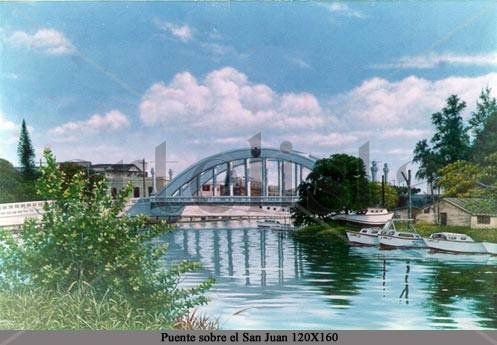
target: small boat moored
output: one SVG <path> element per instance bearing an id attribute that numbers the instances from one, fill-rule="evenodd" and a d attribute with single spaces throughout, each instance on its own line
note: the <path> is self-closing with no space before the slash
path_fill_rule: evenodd
<path id="1" fill-rule="evenodd" d="M 386 247 L 397 248 L 422 248 L 426 247 L 422 237 L 418 234 L 412 225 L 412 220 L 392 220 L 385 225 L 379 236 L 379 242 L 380 246 Z"/>
<path id="2" fill-rule="evenodd" d="M 356 244 L 365 245 L 378 245 L 379 243 L 378 236 L 381 232 L 381 228 L 377 227 L 371 227 L 369 228 L 364 228 L 359 231 L 346 231 L 347 239 L 348 237 L 349 242 Z"/>
<path id="3" fill-rule="evenodd" d="M 384 208 L 368 208 L 354 213 L 346 214 L 338 214 L 332 217 L 333 220 L 338 220 L 367 225 L 384 225 L 393 218 L 393 213 Z"/>
<path id="4" fill-rule="evenodd" d="M 432 233 L 429 238 L 424 238 L 424 241 L 427 247 L 434 250 L 450 252 L 463 253 L 487 253 L 487 249 L 485 248 L 484 244 L 480 242 L 475 242 L 470 236 L 463 234 L 446 232 Z"/>

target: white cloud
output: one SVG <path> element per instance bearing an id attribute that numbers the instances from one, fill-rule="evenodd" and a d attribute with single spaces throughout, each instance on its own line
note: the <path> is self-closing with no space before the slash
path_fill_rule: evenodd
<path id="1" fill-rule="evenodd" d="M 286 136 L 285 138 L 294 144 L 301 146 L 308 147 L 315 147 L 315 146 L 331 148 L 335 148 L 357 143 L 360 137 L 354 133 L 328 132 L 330 133 L 314 133 L 311 135 L 298 135 Z"/>
<path id="2" fill-rule="evenodd" d="M 410 129 L 400 128 L 397 128 L 393 129 L 388 129 L 381 133 L 380 137 L 385 139 L 398 138 L 420 138 L 425 136 L 429 134 L 430 132 L 429 130 L 423 129 Z"/>
<path id="3" fill-rule="evenodd" d="M 325 7 L 328 11 L 334 15 L 341 16 L 360 18 L 364 18 L 365 17 L 363 13 L 357 10 L 351 9 L 346 3 L 342 2 L 332 2 L 330 3 L 320 3 L 321 6 Z"/>
<path id="4" fill-rule="evenodd" d="M 6 116 L 1 113 L 0 114 L 0 132 L 7 132 L 16 131 L 18 130 L 18 126 L 13 122 L 7 119 Z"/>
<path id="5" fill-rule="evenodd" d="M 220 131 L 243 127 L 260 128 L 276 128 L 288 130 L 304 127 L 309 128 L 316 128 L 323 125 L 329 121 L 330 117 L 325 115 L 316 97 L 309 93 L 283 93 L 279 94 L 266 85 L 253 83 L 249 81 L 246 75 L 231 67 L 227 67 L 210 72 L 200 83 L 190 72 L 177 73 L 169 84 L 159 82 L 152 85 L 142 98 L 139 108 L 141 120 L 150 127 L 157 124 L 172 125 L 185 125 L 201 128 L 205 131 L 211 130 Z"/>
<path id="6" fill-rule="evenodd" d="M 491 52 L 491 53 L 467 55 L 454 54 L 450 53 L 442 54 L 435 54 L 412 56 L 405 56 L 400 58 L 396 61 L 391 63 L 375 65 L 372 67 L 379 68 L 383 68 L 387 69 L 392 68 L 408 69 L 406 68 L 417 69 L 427 69 L 439 67 L 445 65 L 488 66 L 497 66 L 497 52 Z"/>
<path id="7" fill-rule="evenodd" d="M 129 126 L 130 123 L 126 115 L 117 110 L 111 110 L 104 115 L 96 114 L 90 116 L 87 120 L 81 121 L 71 121 L 56 127 L 49 130 L 49 134 L 52 135 L 52 141 L 57 142 L 64 142 L 77 141 L 81 136 L 81 134 L 91 134 L 101 132 L 106 132 L 115 131 Z"/>
<path id="8" fill-rule="evenodd" d="M 392 82 L 382 78 L 373 78 L 365 81 L 357 87 L 343 94 L 331 98 L 328 106 L 344 120 L 343 128 L 377 129 L 383 131 L 390 128 L 410 128 L 425 129 L 430 126 L 430 115 L 444 106 L 446 100 L 451 94 L 455 94 L 468 103 L 467 110 L 465 116 L 469 115 L 469 110 L 473 109 L 481 89 L 487 86 L 493 87 L 493 93 L 497 94 L 497 73 L 490 73 L 476 77 L 454 77 L 433 81 L 413 76 L 408 77 L 401 80 Z M 411 136 L 422 133 L 408 132 Z"/>
<path id="9" fill-rule="evenodd" d="M 27 48 L 42 52 L 51 55 L 62 55 L 74 53 L 75 49 L 69 39 L 67 39 L 63 33 L 50 28 L 43 28 L 32 34 L 22 31 L 16 31 L 5 38 L 6 42 L 14 46 Z"/>
<path id="10" fill-rule="evenodd" d="M 184 42 L 186 42 L 190 41 L 193 37 L 193 30 L 187 25 L 178 25 L 173 23 L 156 20 L 155 22 L 156 24 L 160 29 L 165 31 L 172 35 L 176 38 Z"/>

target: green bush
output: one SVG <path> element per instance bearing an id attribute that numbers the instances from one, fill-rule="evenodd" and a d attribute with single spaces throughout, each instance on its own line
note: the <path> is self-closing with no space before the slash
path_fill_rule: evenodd
<path id="1" fill-rule="evenodd" d="M 63 173 L 57 166 L 55 158 L 49 150 L 44 153 L 47 163 L 37 184 L 38 193 L 52 202 L 45 204 L 42 221 L 27 220 L 23 226 L 17 241 L 8 232 L 0 232 L 0 282 L 4 291 L 35 289 L 52 292 L 69 290 L 73 286 L 89 285 L 97 299 L 110 293 L 120 295 L 134 308 L 142 309 L 153 314 L 160 313 L 171 322 L 184 314 L 191 308 L 206 302 L 204 292 L 213 284 L 210 279 L 195 287 L 186 289 L 178 287 L 179 280 L 183 274 L 199 268 L 199 264 L 183 261 L 166 269 L 162 259 L 167 249 L 166 245 L 152 240 L 168 229 L 165 224 L 148 226 L 145 217 L 129 217 L 123 212 L 131 186 L 122 190 L 114 200 L 108 193 L 105 181 L 98 181 L 89 192 L 87 186 L 87 180 L 82 173 L 75 174 L 68 182 Z"/>

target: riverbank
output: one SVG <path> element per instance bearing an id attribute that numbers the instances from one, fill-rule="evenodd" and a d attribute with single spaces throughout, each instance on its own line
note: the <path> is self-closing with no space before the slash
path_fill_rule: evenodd
<path id="1" fill-rule="evenodd" d="M 428 237 L 432 234 L 438 232 L 451 232 L 465 234 L 477 241 L 484 241 L 497 243 L 497 229 L 474 229 L 462 226 L 442 226 L 434 224 L 418 223 L 414 225 L 417 232 L 423 237 Z M 303 238 L 311 236 L 326 239 L 334 239 L 339 238 L 346 241 L 346 230 L 351 230 L 351 226 L 348 226 L 334 222 L 330 222 L 330 223 L 306 226 L 294 232 L 297 238 Z"/>
<path id="2" fill-rule="evenodd" d="M 432 234 L 438 232 L 448 232 L 459 233 L 464 234 L 470 236 L 473 240 L 478 241 L 485 241 L 490 242 L 497 243 L 497 229 L 473 229 L 468 227 L 460 226 L 442 226 L 434 224 L 419 223 L 415 225 L 415 227 L 418 233 L 423 237 L 428 237 Z"/>
<path id="3" fill-rule="evenodd" d="M 298 238 L 302 238 L 315 237 L 325 239 L 338 239 L 346 241 L 346 232 L 348 228 L 344 225 L 331 221 L 332 222 L 321 224 L 309 225 L 301 228 L 293 232 L 294 236 L 298 239 Z"/>

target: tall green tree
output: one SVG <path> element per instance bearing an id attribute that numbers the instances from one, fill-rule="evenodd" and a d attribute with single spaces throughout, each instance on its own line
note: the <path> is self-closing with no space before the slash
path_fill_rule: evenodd
<path id="1" fill-rule="evenodd" d="M 346 211 L 360 209 L 368 206 L 370 194 L 368 182 L 363 161 L 359 158 L 344 154 L 335 154 L 328 158 L 318 160 L 306 180 L 299 185 L 299 193 L 300 197 L 296 206 L 292 210 L 292 216 L 297 224 L 307 224 L 315 222 L 317 219 L 326 220 L 332 214 L 341 211 Z"/>
<path id="2" fill-rule="evenodd" d="M 490 156 L 493 153 L 497 152 L 497 99 L 491 96 L 491 89 L 487 87 L 481 91 L 478 101 L 476 111 L 472 113 L 472 117 L 469 121 L 469 128 L 473 134 L 473 139 L 471 151 L 471 158 L 478 163 L 483 163 L 486 157 Z"/>
<path id="3" fill-rule="evenodd" d="M 35 159 L 35 154 L 34 149 L 32 145 L 29 133 L 24 118 L 22 122 L 19 140 L 17 151 L 20 164 L 24 178 L 30 180 L 36 178 L 36 171 L 34 159 Z"/>
<path id="4" fill-rule="evenodd" d="M 431 184 L 438 175 L 439 169 L 448 164 L 461 160 L 466 160 L 470 152 L 470 143 L 466 128 L 461 114 L 466 106 L 465 102 L 460 100 L 457 95 L 451 95 L 447 100 L 446 106 L 440 111 L 432 114 L 432 123 L 435 128 L 435 132 L 429 144 L 426 139 L 417 143 L 414 152 L 414 161 L 419 163 L 420 167 L 417 173 L 417 178 L 426 178 Z"/>

